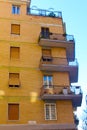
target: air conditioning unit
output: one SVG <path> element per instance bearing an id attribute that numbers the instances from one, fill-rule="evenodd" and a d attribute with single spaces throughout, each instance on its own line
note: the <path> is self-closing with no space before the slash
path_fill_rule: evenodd
<path id="1" fill-rule="evenodd" d="M 28 121 L 28 124 L 33 125 L 37 124 L 36 123 L 36 121 Z"/>

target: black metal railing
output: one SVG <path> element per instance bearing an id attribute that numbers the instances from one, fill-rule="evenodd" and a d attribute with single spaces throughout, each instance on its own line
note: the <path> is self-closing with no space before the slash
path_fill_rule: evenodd
<path id="1" fill-rule="evenodd" d="M 62 18 L 62 12 L 51 10 L 39 9 L 35 6 L 31 8 L 28 7 L 27 10 L 27 14 L 29 15 L 33 15 L 42 16 L 51 17 Z"/>
<path id="2" fill-rule="evenodd" d="M 40 38 L 38 39 L 42 38 L 47 39 L 55 40 L 68 41 L 74 42 L 74 36 L 72 35 L 64 34 L 60 34 L 54 33 L 48 32 L 50 33 L 45 34 L 47 33 L 40 33 Z"/>

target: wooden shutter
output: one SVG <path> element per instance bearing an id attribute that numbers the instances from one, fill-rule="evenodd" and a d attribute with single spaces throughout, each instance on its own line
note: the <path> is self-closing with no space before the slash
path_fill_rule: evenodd
<path id="1" fill-rule="evenodd" d="M 18 24 L 12 24 L 11 27 L 11 34 L 15 34 L 20 35 L 20 25 Z"/>
<path id="2" fill-rule="evenodd" d="M 20 85 L 19 78 L 19 73 L 10 73 L 9 76 L 9 85 L 14 85 L 12 86 L 18 85 L 19 86 Z"/>
<path id="3" fill-rule="evenodd" d="M 19 104 L 8 104 L 8 119 L 11 120 L 19 120 Z"/>
<path id="4" fill-rule="evenodd" d="M 10 50 L 10 55 L 11 59 L 14 58 L 15 59 L 19 59 L 20 52 L 20 48 L 18 47 L 11 47 Z"/>
<path id="5" fill-rule="evenodd" d="M 44 56 L 51 57 L 51 50 L 49 49 L 43 49 L 42 52 L 43 57 Z"/>

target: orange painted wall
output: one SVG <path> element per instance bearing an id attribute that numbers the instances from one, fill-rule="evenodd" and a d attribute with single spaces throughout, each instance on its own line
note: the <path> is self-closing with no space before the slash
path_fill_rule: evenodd
<path id="1" fill-rule="evenodd" d="M 41 27 L 49 27 L 50 31 L 56 33 L 63 33 L 62 19 L 45 17 L 38 16 L 34 16 L 30 15 L 30 16 L 26 15 L 26 3 L 22 2 L 19 3 L 21 8 L 21 14 L 19 15 L 12 15 L 11 12 L 11 7 L 14 2 L 9 2 L 9 0 L 5 1 L 0 1 L 0 53 L 0 117 L 2 117 L 1 121 L 0 119 L 0 124 L 11 124 L 16 123 L 14 124 L 24 123 L 28 123 L 28 121 L 33 120 L 40 124 L 49 123 L 73 123 L 73 110 L 71 101 L 58 101 L 56 102 L 57 110 L 57 120 L 55 121 L 46 121 L 44 117 L 44 101 L 40 99 L 40 93 L 43 82 L 43 77 L 44 73 L 40 71 L 39 67 L 40 61 L 42 54 L 42 49 L 38 44 L 39 35 L 41 30 Z M 19 103 L 20 105 L 19 114 L 20 112 L 20 117 L 18 121 L 9 121 L 8 118 L 8 103 Z M 64 84 L 69 86 L 69 75 L 66 71 L 65 73 L 61 72 L 53 72 L 53 81 L 55 85 L 60 85 Z M 21 84 L 20 88 L 9 88 L 8 84 L 9 80 L 9 73 L 20 73 L 20 80 Z M 52 56 L 57 57 L 61 57 L 66 58 L 66 50 L 63 48 L 51 48 L 52 54 Z M 18 47 L 20 47 L 20 59 L 15 59 L 11 60 L 10 57 L 10 48 L 11 46 Z M 11 34 L 11 24 L 20 24 L 20 36 Z M 4 6 L 4 11 L 3 9 Z"/>

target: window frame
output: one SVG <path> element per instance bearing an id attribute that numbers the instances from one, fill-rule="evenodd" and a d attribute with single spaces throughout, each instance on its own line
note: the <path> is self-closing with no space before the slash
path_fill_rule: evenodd
<path id="1" fill-rule="evenodd" d="M 53 83 L 53 75 L 43 75 L 43 85 L 45 89 L 49 89 L 51 87 L 52 89 Z M 46 81 L 45 79 L 46 77 Z M 50 79 L 51 79 L 51 80 L 50 81 Z M 45 86 L 45 84 L 46 84 L 46 85 Z"/>
<path id="2" fill-rule="evenodd" d="M 14 14 L 19 15 L 20 13 L 20 5 L 12 5 L 12 14 Z"/>
<path id="3" fill-rule="evenodd" d="M 47 38 L 48 39 L 50 35 L 50 31 L 49 27 L 41 27 L 41 34 L 42 38 Z"/>
<path id="4" fill-rule="evenodd" d="M 44 106 L 45 116 L 45 120 L 52 120 L 57 120 L 57 114 L 56 103 L 45 103 Z M 47 118 L 46 105 L 50 105 L 49 106 L 48 110 L 49 108 L 49 113 L 48 111 L 49 115 L 49 119 L 47 119 Z M 51 109 L 52 105 L 54 105 L 54 112 L 55 118 L 53 119 L 52 114 L 52 107 Z"/>
<path id="5" fill-rule="evenodd" d="M 18 103 L 8 103 L 8 107 L 7 105 L 8 109 L 8 114 L 7 112 L 8 116 L 8 120 L 11 121 L 19 121 L 20 119 L 20 104 Z M 9 111 L 9 105 L 18 105 L 18 119 L 9 119 L 10 117 L 9 118 L 10 111 L 9 113 L 10 109 Z"/>

